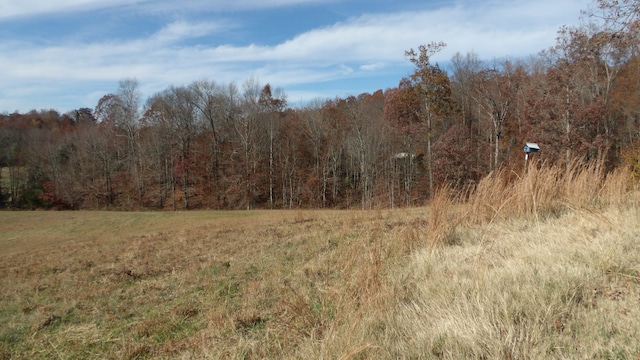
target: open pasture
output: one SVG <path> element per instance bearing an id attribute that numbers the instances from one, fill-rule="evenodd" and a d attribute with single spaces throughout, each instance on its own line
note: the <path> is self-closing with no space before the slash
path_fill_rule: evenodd
<path id="1" fill-rule="evenodd" d="M 552 197 L 540 185 L 546 173 L 534 172 L 509 186 L 495 177 L 479 185 L 477 192 L 466 197 L 464 203 L 444 189 L 427 208 L 363 211 L 111 212 L 0 212 L 0 359 L 138 358 L 195 359 L 312 358 L 321 359 L 474 358 L 629 358 L 640 357 L 640 215 L 637 192 L 623 173 L 596 181 L 574 172 L 570 180 L 555 176 Z M 596 192 L 579 191 L 578 186 L 596 186 Z M 534 205 L 522 207 L 520 200 L 533 199 Z"/>

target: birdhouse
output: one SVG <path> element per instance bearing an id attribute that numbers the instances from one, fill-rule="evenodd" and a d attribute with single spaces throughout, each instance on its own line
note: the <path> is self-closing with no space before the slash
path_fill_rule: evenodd
<path id="1" fill-rule="evenodd" d="M 540 149 L 539 145 L 535 143 L 531 143 L 527 142 L 524 147 L 524 152 L 528 154 L 531 153 L 535 153 L 539 151 Z"/>

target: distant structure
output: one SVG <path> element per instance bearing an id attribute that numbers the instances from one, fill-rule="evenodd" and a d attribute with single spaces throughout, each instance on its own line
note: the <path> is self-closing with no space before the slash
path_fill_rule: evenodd
<path id="1" fill-rule="evenodd" d="M 412 159 L 416 157 L 414 154 L 412 154 L 405 152 L 399 152 L 401 153 L 397 153 L 392 157 L 395 159 L 406 159 L 410 158 Z"/>
<path id="2" fill-rule="evenodd" d="M 537 143 L 533 143 L 527 142 L 524 146 L 525 157 L 524 170 L 523 174 L 524 173 L 526 174 L 529 156 L 529 154 L 536 153 L 541 150 Z"/>

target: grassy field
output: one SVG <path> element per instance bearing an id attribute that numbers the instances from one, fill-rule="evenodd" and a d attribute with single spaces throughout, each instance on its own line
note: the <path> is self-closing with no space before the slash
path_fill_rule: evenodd
<path id="1" fill-rule="evenodd" d="M 623 170 L 605 177 L 598 166 L 584 167 L 576 165 L 570 168 L 532 169 L 525 179 L 499 173 L 484 180 L 474 192 L 461 196 L 442 189 L 428 208 L 367 211 L 139 212 L 0 212 L 0 359 L 135 359 L 144 358 L 197 359 L 309 358 L 318 359 L 478 358 L 553 358 L 640 359 L 640 203 L 637 188 Z"/>

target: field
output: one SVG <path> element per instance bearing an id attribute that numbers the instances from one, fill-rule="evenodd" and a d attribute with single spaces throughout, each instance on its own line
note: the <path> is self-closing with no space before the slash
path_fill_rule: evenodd
<path id="1" fill-rule="evenodd" d="M 640 195 L 629 174 L 622 170 L 605 176 L 597 165 L 532 170 L 522 179 L 503 172 L 487 178 L 474 191 L 462 196 L 443 188 L 427 208 L 363 211 L 114 212 L 0 212 L 0 359 L 138 359 L 142 358 L 201 359 L 307 358 L 320 359 L 474 358 L 537 359 L 557 358 L 639 359 L 640 347 Z"/>

